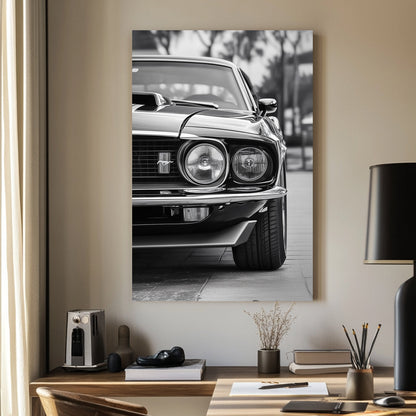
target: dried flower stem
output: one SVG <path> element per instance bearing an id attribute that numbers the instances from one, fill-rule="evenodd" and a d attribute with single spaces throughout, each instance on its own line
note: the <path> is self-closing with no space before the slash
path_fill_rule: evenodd
<path id="1" fill-rule="evenodd" d="M 269 350 L 272 349 L 278 349 L 282 339 L 288 332 L 292 323 L 293 323 L 296 318 L 291 313 L 294 304 L 292 304 L 285 313 L 281 309 L 279 303 L 275 302 L 273 309 L 267 312 L 263 308 L 258 312 L 251 313 L 247 311 L 243 311 L 246 313 L 252 318 L 257 327 L 260 340 L 261 348 Z"/>

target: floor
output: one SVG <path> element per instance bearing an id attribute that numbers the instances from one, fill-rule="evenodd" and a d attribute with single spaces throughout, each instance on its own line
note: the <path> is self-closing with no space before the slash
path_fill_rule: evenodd
<path id="1" fill-rule="evenodd" d="M 134 255 L 133 280 L 133 299 L 139 301 L 301 301 L 312 300 L 313 289 L 312 240 L 312 218 L 313 178 L 312 171 L 291 171 L 287 173 L 288 190 L 288 239 L 287 258 L 284 264 L 279 270 L 270 272 L 244 271 L 237 269 L 233 263 L 231 248 L 167 249 L 135 250 Z M 294 156 L 291 163 L 301 163 Z"/>

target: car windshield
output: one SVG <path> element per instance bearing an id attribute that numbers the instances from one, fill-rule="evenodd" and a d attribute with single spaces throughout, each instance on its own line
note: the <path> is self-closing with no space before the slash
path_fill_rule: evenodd
<path id="1" fill-rule="evenodd" d="M 187 105 L 187 101 L 192 102 L 210 103 L 215 104 L 219 108 L 248 110 L 247 106 L 232 69 L 228 67 L 214 64 L 200 63 L 176 62 L 144 61 L 135 61 L 132 65 L 132 83 L 133 93 L 144 92 L 153 92 L 158 93 L 171 100 L 175 100 L 178 105 Z"/>

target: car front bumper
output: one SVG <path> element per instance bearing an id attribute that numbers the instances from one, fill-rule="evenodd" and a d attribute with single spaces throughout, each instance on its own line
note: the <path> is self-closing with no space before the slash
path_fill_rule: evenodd
<path id="1" fill-rule="evenodd" d="M 176 195 L 166 194 L 147 196 L 134 196 L 132 199 L 132 206 L 172 206 L 197 205 L 226 204 L 238 202 L 255 201 L 269 200 L 284 197 L 287 193 L 286 189 L 278 185 L 274 185 L 271 189 L 248 192 L 229 192 L 225 191 L 214 193 L 206 193 L 202 194 L 188 193 L 184 195 Z"/>

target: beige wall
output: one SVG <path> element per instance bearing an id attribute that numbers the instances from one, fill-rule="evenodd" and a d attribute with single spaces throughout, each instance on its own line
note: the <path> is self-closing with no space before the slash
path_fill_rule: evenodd
<path id="1" fill-rule="evenodd" d="M 373 328 L 380 322 L 384 325 L 373 355 L 375 364 L 391 366 L 393 359 L 393 302 L 397 287 L 413 272 L 410 266 L 363 266 L 369 175 L 369 164 L 416 160 L 415 130 L 416 64 L 415 0 L 357 0 L 256 0 L 181 0 L 171 1 L 49 0 L 50 148 L 50 202 L 51 366 L 61 365 L 64 360 L 65 312 L 72 308 L 102 307 L 106 310 L 108 352 L 115 348 L 117 325 L 126 324 L 131 327 L 133 345 L 141 354 L 180 344 L 189 357 L 205 357 L 210 365 L 255 365 L 257 340 L 256 330 L 243 310 L 256 310 L 261 305 L 246 303 L 140 303 L 131 301 L 131 156 L 130 73 L 131 29 L 313 29 L 315 34 L 314 68 L 315 158 L 314 245 L 317 300 L 296 305 L 297 322 L 282 344 L 284 364 L 288 362 L 287 352 L 295 348 L 347 347 L 340 324 L 359 326 L 365 319 Z"/>

